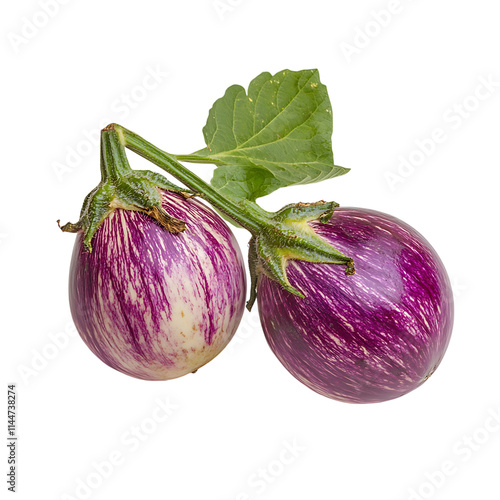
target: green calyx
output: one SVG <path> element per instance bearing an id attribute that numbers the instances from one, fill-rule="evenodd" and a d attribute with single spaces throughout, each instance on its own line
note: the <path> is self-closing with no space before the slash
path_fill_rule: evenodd
<path id="1" fill-rule="evenodd" d="M 316 203 L 300 203 L 288 205 L 272 215 L 259 233 L 252 236 L 249 247 L 249 261 L 251 280 L 251 294 L 246 306 L 250 310 L 254 303 L 257 296 L 257 286 L 259 278 L 263 274 L 276 281 L 286 290 L 304 299 L 303 294 L 289 283 L 286 269 L 289 260 L 300 260 L 319 263 L 327 263 L 345 265 L 345 274 L 350 275 L 355 273 L 353 260 L 337 250 L 325 240 L 314 232 L 308 222 L 315 220 L 325 223 L 333 216 L 334 210 L 338 203 L 320 201 Z"/>
<path id="2" fill-rule="evenodd" d="M 125 147 L 130 149 L 166 171 L 187 186 L 238 225 L 245 228 L 252 234 L 249 251 L 249 267 L 251 278 L 251 294 L 246 308 L 251 309 L 255 300 L 258 280 L 262 273 L 278 282 L 288 291 L 303 298 L 303 294 L 291 285 L 287 276 L 286 267 L 289 260 L 299 260 L 346 265 L 346 275 L 354 274 L 354 267 L 352 259 L 344 255 L 314 232 L 308 222 L 315 220 L 325 223 L 331 218 L 337 204 L 332 202 L 300 203 L 287 205 L 275 213 L 265 211 L 254 201 L 226 195 L 205 182 L 177 161 L 176 157 L 161 150 L 133 132 L 116 125 L 117 129 Z"/>
<path id="3" fill-rule="evenodd" d="M 86 247 L 90 252 L 92 238 L 105 218 L 118 208 L 146 213 L 172 234 L 185 230 L 185 223 L 167 214 L 161 205 L 160 189 L 176 192 L 186 197 L 197 195 L 207 202 L 227 220 L 251 232 L 249 251 L 249 266 L 251 278 L 251 294 L 246 307 L 250 310 L 256 299 L 259 279 L 264 275 L 277 282 L 286 290 L 299 297 L 305 296 L 290 283 L 287 273 L 288 261 L 295 260 L 343 265 L 348 276 L 354 273 L 353 260 L 340 252 L 315 232 L 308 222 L 319 221 L 324 224 L 333 216 L 336 203 L 326 202 L 289 204 L 275 213 L 265 211 L 256 203 L 257 199 L 284 187 L 319 182 L 347 173 L 349 169 L 335 165 L 331 140 L 333 123 L 331 105 L 326 87 L 320 80 L 318 70 L 291 71 L 286 69 L 275 74 L 261 73 L 249 85 L 247 90 L 239 85 L 230 86 L 223 96 L 215 101 L 203 130 L 206 147 L 188 155 L 173 155 L 162 150 L 133 132 L 115 124 L 107 126 L 101 134 L 101 182 L 85 199 L 80 218 L 76 224 L 67 223 L 61 229 L 67 232 L 83 232 Z M 133 171 L 128 164 L 125 149 L 132 151 L 164 170 L 192 191 L 173 185 L 160 175 L 149 171 Z M 211 182 L 206 182 L 179 162 L 215 165 Z"/>
<path id="4" fill-rule="evenodd" d="M 84 243 L 88 251 L 92 251 L 92 238 L 104 220 L 116 209 L 121 209 L 142 212 L 153 218 L 163 227 L 170 232 L 175 234 L 184 231 L 186 226 L 184 222 L 171 216 L 162 208 L 159 188 L 179 193 L 186 197 L 192 196 L 187 190 L 174 185 L 168 181 L 161 175 L 147 170 L 135 171 L 130 168 L 119 131 L 116 131 L 114 125 L 110 125 L 101 132 L 101 182 L 85 197 L 79 220 L 76 224 L 68 223 L 60 227 L 63 232 L 84 232 Z"/>

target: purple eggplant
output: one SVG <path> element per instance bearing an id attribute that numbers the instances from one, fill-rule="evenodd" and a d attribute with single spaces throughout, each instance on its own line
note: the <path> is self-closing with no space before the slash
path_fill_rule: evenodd
<path id="1" fill-rule="evenodd" d="M 243 259 L 236 240 L 227 225 L 218 215 L 194 198 L 186 199 L 175 193 L 161 191 L 162 207 L 172 216 L 186 222 L 186 231 L 172 235 L 144 213 L 116 209 L 103 221 L 92 241 L 93 249 L 91 253 L 83 246 L 84 233 L 78 233 L 71 264 L 69 289 L 71 312 L 79 333 L 92 352 L 109 366 L 136 378 L 150 380 L 163 380 L 175 378 L 195 371 L 219 354 L 235 333 L 244 310 L 246 287 L 246 278 Z"/>
<path id="2" fill-rule="evenodd" d="M 314 391 L 330 398 L 351 403 L 372 403 L 394 399 L 411 391 L 427 380 L 440 364 L 449 343 L 453 322 L 453 296 L 447 273 L 437 253 L 415 229 L 394 217 L 375 211 L 356 208 L 338 208 L 328 223 L 310 222 L 314 231 L 343 253 L 353 258 L 356 269 L 355 275 L 347 276 L 341 266 L 293 260 L 288 263 L 287 271 L 290 283 L 305 295 L 303 299 L 286 291 L 276 282 L 263 275 L 259 279 L 257 296 L 260 316 L 266 338 L 272 350 L 292 375 Z"/>

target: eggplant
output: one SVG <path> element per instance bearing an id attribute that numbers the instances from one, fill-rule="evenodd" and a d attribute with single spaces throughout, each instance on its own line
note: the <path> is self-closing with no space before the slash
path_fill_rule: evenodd
<path id="1" fill-rule="evenodd" d="M 162 208 L 172 216 L 185 222 L 186 230 L 173 235 L 147 215 L 137 211 L 117 209 L 104 219 L 92 240 L 92 253 L 84 246 L 84 232 L 77 233 L 70 269 L 69 294 L 71 311 L 77 330 L 91 351 L 106 364 L 119 371 L 139 379 L 152 380 L 172 379 L 195 371 L 218 355 L 232 338 L 240 322 L 245 307 L 246 277 L 244 263 L 239 247 L 229 227 L 216 213 L 194 198 L 187 199 L 176 193 L 160 190 Z"/>
<path id="2" fill-rule="evenodd" d="M 357 271 L 350 277 L 339 265 L 292 260 L 288 263 L 287 272 L 291 285 L 304 295 L 304 299 L 290 293 L 264 274 L 259 278 L 257 296 L 261 322 L 269 346 L 281 362 L 294 377 L 311 389 L 329 398 L 350 403 L 373 403 L 394 399 L 414 389 L 427 380 L 440 364 L 449 343 L 453 324 L 453 297 L 449 278 L 439 256 L 423 236 L 407 224 L 392 216 L 372 210 L 357 208 L 337 208 L 328 223 L 309 222 L 314 231 L 341 252 L 352 257 Z"/>

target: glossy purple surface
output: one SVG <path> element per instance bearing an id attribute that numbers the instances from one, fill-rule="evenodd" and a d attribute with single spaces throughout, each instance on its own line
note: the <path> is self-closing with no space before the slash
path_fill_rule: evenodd
<path id="1" fill-rule="evenodd" d="M 83 248 L 83 233 L 78 234 L 71 263 L 69 292 L 71 311 L 79 333 L 92 352 L 108 365 L 128 375 L 147 380 L 162 380 L 174 378 L 194 371 L 215 357 L 227 344 L 234 334 L 244 311 L 246 284 L 244 264 L 238 245 L 226 223 L 214 212 L 193 198 L 186 200 L 173 193 L 163 193 L 162 206 L 169 214 L 185 221 L 187 226 L 185 232 L 174 235 L 162 228 L 146 215 L 136 212 L 116 210 L 103 222 L 93 239 L 93 250 L 91 254 Z"/>
<path id="2" fill-rule="evenodd" d="M 353 208 L 337 208 L 328 224 L 311 223 L 316 232 L 345 254 L 353 258 L 356 269 L 355 275 L 346 276 L 342 265 L 290 261 L 287 268 L 290 283 L 304 293 L 306 299 L 301 299 L 285 291 L 275 282 L 263 275 L 258 286 L 258 305 L 264 332 L 270 347 L 287 369 L 300 381 L 318 393 L 337 400 L 354 403 L 380 402 L 398 397 L 418 387 L 432 374 L 441 361 L 449 343 L 453 322 L 453 300 L 450 282 L 441 260 L 427 241 L 414 229 L 394 217 L 375 211 Z"/>

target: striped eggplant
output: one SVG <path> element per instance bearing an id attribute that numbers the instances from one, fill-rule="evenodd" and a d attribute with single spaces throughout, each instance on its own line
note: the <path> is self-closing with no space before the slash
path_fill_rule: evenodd
<path id="1" fill-rule="evenodd" d="M 118 209 L 113 211 L 100 226 L 92 241 L 93 252 L 88 252 L 83 243 L 84 233 L 78 233 L 71 262 L 69 291 L 72 316 L 79 333 L 92 352 L 109 366 L 136 378 L 150 380 L 163 380 L 175 378 L 195 371 L 218 355 L 234 335 L 243 313 L 246 289 L 246 278 L 243 259 L 234 236 L 226 224 L 218 215 L 194 198 L 186 199 L 172 192 L 161 191 L 163 207 L 170 215 L 186 222 L 186 231 L 172 235 L 144 213 Z"/>
<path id="2" fill-rule="evenodd" d="M 356 208 L 338 208 L 328 223 L 311 222 L 312 229 L 340 251 L 354 259 L 356 274 L 347 277 L 341 266 L 290 260 L 287 270 L 290 283 L 304 294 L 306 298 L 300 298 L 286 291 L 277 283 L 262 275 L 258 284 L 259 313 L 266 338 L 272 350 L 293 376 L 313 390 L 329 398 L 352 403 L 372 403 L 393 399 L 411 391 L 427 380 L 441 362 L 449 342 L 453 323 L 453 299 L 449 279 L 440 258 L 427 241 L 409 225 L 391 216 L 375 211 Z"/>

